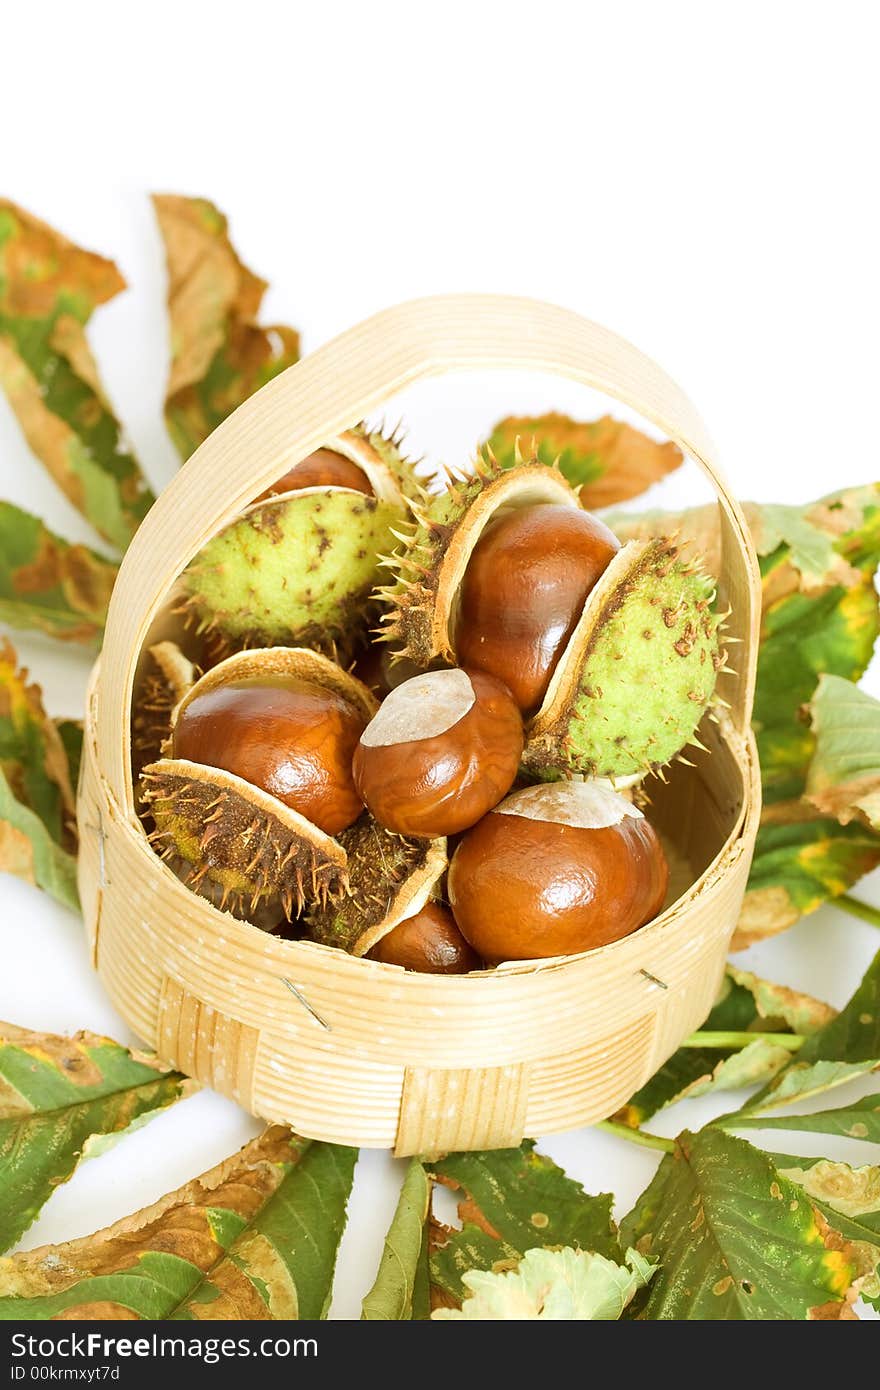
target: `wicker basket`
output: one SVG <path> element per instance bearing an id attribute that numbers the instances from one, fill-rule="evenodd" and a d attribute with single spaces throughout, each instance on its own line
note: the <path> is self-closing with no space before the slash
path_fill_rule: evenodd
<path id="1" fill-rule="evenodd" d="M 741 512 L 716 471 L 712 446 L 692 405 L 658 367 L 617 336 L 565 310 L 526 300 L 463 295 L 422 300 L 390 309 L 347 332 L 271 382 L 215 431 L 161 497 L 138 532 L 121 569 L 90 697 L 80 800 L 80 889 L 94 963 L 117 1009 L 160 1056 L 266 1119 L 283 1121 L 305 1136 L 408 1153 L 516 1145 L 522 1137 L 578 1127 L 607 1116 L 627 1099 L 706 1016 L 717 990 L 743 896 L 760 811 L 757 760 L 749 727 L 759 616 L 757 568 Z M 724 674 L 728 717 L 703 723 L 706 749 L 652 790 L 653 818 L 688 868 L 682 894 L 659 918 L 629 937 L 586 954 L 459 977 L 412 974 L 311 943 L 282 941 L 234 919 L 190 893 L 152 853 L 135 813 L 129 763 L 129 715 L 140 652 L 168 628 L 173 582 L 203 543 L 295 462 L 420 378 L 458 371 L 501 368 L 547 371 L 600 390 L 638 410 L 695 458 L 719 492 L 722 530 L 721 598 L 732 610 L 728 631 L 738 640 L 734 673 Z"/>

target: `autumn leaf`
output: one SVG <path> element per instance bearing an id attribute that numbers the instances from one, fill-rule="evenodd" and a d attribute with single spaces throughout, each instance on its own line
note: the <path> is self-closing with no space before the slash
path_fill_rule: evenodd
<path id="1" fill-rule="evenodd" d="M 0 381 L 30 446 L 72 503 L 110 543 L 124 550 L 154 500 L 151 492 L 102 389 L 84 330 L 94 310 L 125 288 L 125 282 L 112 262 L 81 248 L 7 200 L 0 200 Z"/>
<path id="2" fill-rule="evenodd" d="M 76 845 L 74 790 L 67 748 L 57 725 L 44 712 L 39 686 L 28 683 L 27 672 L 19 668 L 15 651 L 7 640 L 0 638 L 0 871 L 9 872 L 46 890 L 66 906 L 78 910 L 75 851 Z"/>
<path id="3" fill-rule="evenodd" d="M 496 424 L 487 442 L 489 448 L 504 467 L 515 464 L 518 439 L 524 453 L 528 453 L 534 441 L 538 457 L 547 465 L 557 461 L 562 472 L 571 485 L 579 490 L 582 504 L 591 509 L 609 506 L 639 495 L 682 463 L 682 453 L 674 443 L 656 441 L 629 425 L 607 416 L 592 422 L 580 422 L 558 412 L 536 417 L 508 417 Z"/>
<path id="4" fill-rule="evenodd" d="M 880 832 L 880 702 L 848 681 L 832 675 L 824 675 L 820 680 L 811 704 L 812 726 L 817 743 L 807 779 L 807 796 L 821 812 L 832 815 L 845 824 L 860 815 L 876 830 Z"/>
<path id="5" fill-rule="evenodd" d="M 285 326 L 260 327 L 256 321 L 267 284 L 242 264 L 229 240 L 226 217 L 207 199 L 155 194 L 153 201 L 165 247 L 169 276 L 168 299 L 171 328 L 172 362 L 166 397 L 165 417 L 174 443 L 184 460 L 243 401 L 278 373 L 299 359 L 299 334 Z"/>
<path id="6" fill-rule="evenodd" d="M 65 906 L 75 911 L 79 910 L 76 858 L 55 843 L 40 818 L 14 796 L 4 773 L 0 768 L 0 872 L 9 873 L 48 892 Z"/>
<path id="7" fill-rule="evenodd" d="M 880 863 L 880 838 L 860 822 L 842 826 L 832 818 L 819 818 L 814 820 L 797 820 L 792 823 L 768 823 L 759 828 L 748 888 L 731 948 L 739 950 L 791 926 L 802 916 L 814 911 L 826 901 L 847 892 L 858 880 Z"/>
<path id="8" fill-rule="evenodd" d="M 636 1293 L 646 1285 L 655 1272 L 655 1266 L 631 1249 L 626 1252 L 625 1264 L 619 1264 L 600 1255 L 568 1247 L 560 1250 L 534 1249 L 527 1251 L 515 1270 L 492 1272 L 475 1271 L 464 1274 L 462 1279 L 468 1293 L 460 1309 L 443 1308 L 435 1310 L 431 1317 L 438 1320 L 617 1320 Z"/>
<path id="9" fill-rule="evenodd" d="M 414 1158 L 409 1164 L 394 1217 L 385 1239 L 382 1257 L 375 1282 L 363 1301 L 362 1320 L 426 1320 L 430 1314 L 430 1296 L 428 1266 L 428 1223 L 431 1188 L 423 1164 Z"/>
<path id="10" fill-rule="evenodd" d="M 326 1316 L 357 1151 L 300 1139 L 279 1127 L 272 1127 L 234 1156 L 157 1203 L 93 1235 L 58 1246 L 47 1246 L 0 1259 L 0 1319 L 159 1319 L 192 1320 L 319 1319 Z"/>
<path id="11" fill-rule="evenodd" d="M 120 1134 L 190 1092 L 195 1084 L 142 1056 L 136 1055 L 109 1039 L 82 1031 L 72 1038 L 43 1034 L 0 1022 L 0 1250 L 6 1250 L 19 1239 L 58 1185 L 67 1181 L 99 1137 Z"/>
<path id="12" fill-rule="evenodd" d="M 459 1302 L 464 1296 L 463 1274 L 473 1270 L 492 1270 L 501 1262 L 517 1262 L 530 1248 L 568 1246 L 612 1257 L 619 1254 L 609 1195 L 591 1196 L 547 1157 L 536 1152 L 532 1141 L 525 1141 L 519 1148 L 476 1153 L 456 1153 L 427 1165 L 435 1180 L 462 1191 L 459 1210 L 463 1229 L 438 1232 L 430 1262 L 432 1284 L 451 1300 Z"/>
<path id="13" fill-rule="evenodd" d="M 845 1163 L 821 1158 L 796 1159 L 789 1155 L 774 1155 L 773 1160 L 782 1175 L 802 1188 L 829 1225 L 854 1247 L 860 1258 L 863 1273 L 858 1286 L 858 1295 L 880 1309 L 880 1167 L 873 1165 L 854 1168 Z"/>
<path id="14" fill-rule="evenodd" d="M 743 1113 L 751 1114 L 815 1095 L 880 1067 L 880 952 L 878 952 L 852 997 L 837 1016 L 807 1038 L 786 1068 L 764 1086 L 743 1108 Z"/>
<path id="15" fill-rule="evenodd" d="M 62 847 L 75 848 L 75 804 L 67 753 L 57 728 L 44 712 L 40 687 L 29 683 L 26 670 L 19 668 L 15 651 L 7 640 L 0 639 L 0 766 L 14 795 L 40 818 L 51 836 Z"/>
<path id="16" fill-rule="evenodd" d="M 9 503 L 0 502 L 0 621 L 16 628 L 41 631 L 61 641 L 96 642 L 102 634 L 110 596 L 117 572 L 117 565 L 84 546 L 71 544 L 51 532 L 39 518 Z"/>
<path id="17" fill-rule="evenodd" d="M 701 1095 L 714 1090 L 730 1090 L 767 1081 L 785 1066 L 792 1056 L 789 1049 L 762 1038 L 742 1046 L 720 1049 L 705 1047 L 680 1047 L 613 1118 L 636 1128 L 660 1109 L 683 1098 Z M 815 1031 L 834 1016 L 834 1009 L 812 997 L 762 979 L 749 972 L 728 966 L 719 999 L 699 1031 L 708 1033 L 789 1032 L 802 1036 Z"/>
<path id="18" fill-rule="evenodd" d="M 778 1172 L 768 1156 L 732 1135 L 711 1126 L 695 1135 L 686 1131 L 677 1139 L 675 1153 L 667 1155 L 631 1216 L 622 1223 L 621 1236 L 659 1264 L 639 1314 L 648 1320 L 799 1320 L 848 1316 L 854 1286 L 863 1271 L 858 1252 L 841 1237 L 795 1184 Z"/>

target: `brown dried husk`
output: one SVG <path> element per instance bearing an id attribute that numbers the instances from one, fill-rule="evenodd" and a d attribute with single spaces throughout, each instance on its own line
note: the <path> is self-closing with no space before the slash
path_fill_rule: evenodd
<path id="1" fill-rule="evenodd" d="M 337 901 L 307 912 L 309 935 L 316 941 L 341 948 L 357 956 L 364 955 L 403 920 L 416 914 L 437 891 L 448 862 L 445 839 L 427 840 L 401 836 L 387 830 L 366 813 L 355 824 L 340 834 L 339 839 L 347 854 L 349 881 L 345 894 Z"/>
<path id="2" fill-rule="evenodd" d="M 171 732 L 172 720 L 176 707 L 196 681 L 196 667 L 173 641 L 162 641 L 148 648 L 149 664 L 135 693 L 133 704 L 131 740 L 133 777 L 137 779 L 145 766 L 159 758 Z"/>
<path id="3" fill-rule="evenodd" d="M 311 682 L 349 701 L 367 721 L 372 719 L 378 708 L 378 702 L 368 687 L 351 673 L 323 654 L 309 648 L 285 647 L 247 648 L 228 657 L 205 673 L 184 693 L 173 714 L 174 724 L 193 699 L 233 681 L 270 676 L 288 676 Z"/>

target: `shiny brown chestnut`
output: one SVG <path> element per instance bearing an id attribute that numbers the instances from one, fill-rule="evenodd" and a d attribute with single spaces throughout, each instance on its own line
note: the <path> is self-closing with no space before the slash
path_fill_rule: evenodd
<path id="1" fill-rule="evenodd" d="M 195 695 L 183 706 L 172 735 L 172 757 L 212 766 L 234 774 L 272 795 L 332 836 L 354 823 L 364 807 L 354 787 L 350 760 L 367 721 L 359 710 L 341 695 L 302 678 L 278 674 L 238 679 Z"/>
<path id="2" fill-rule="evenodd" d="M 524 743 L 521 716 L 507 688 L 490 674 L 453 669 L 422 673 L 393 690 L 361 736 L 354 755 L 353 770 L 356 790 L 377 821 L 387 829 L 408 836 L 437 838 L 471 827 L 506 795 L 516 776 Z"/>
<path id="3" fill-rule="evenodd" d="M 460 591 L 454 642 L 459 663 L 494 675 L 508 686 L 523 714 L 530 713 L 540 707 L 556 665 L 579 620 L 586 598 L 620 547 L 615 535 L 591 513 L 573 507 L 545 503 L 503 510 L 487 524 L 469 560 Z"/>
<path id="4" fill-rule="evenodd" d="M 379 941 L 368 954 L 369 958 L 421 973 L 446 974 L 463 974 L 480 968 L 482 963 L 460 931 L 450 911 L 438 902 L 428 902 L 419 912 L 399 923 Z"/>
<path id="5" fill-rule="evenodd" d="M 605 783 L 560 782 L 533 787 L 514 793 L 463 837 L 453 857 L 448 876 L 449 901 L 459 928 L 478 954 L 489 962 L 573 954 L 602 946 L 629 934 L 658 914 L 663 905 L 668 885 L 668 866 L 657 834 L 644 815 Z"/>
<path id="6" fill-rule="evenodd" d="M 364 472 L 355 464 L 336 451 L 325 448 L 320 448 L 295 465 L 255 500 L 261 501 L 280 494 L 320 486 L 328 486 L 351 489 L 373 496 L 373 488 Z"/>

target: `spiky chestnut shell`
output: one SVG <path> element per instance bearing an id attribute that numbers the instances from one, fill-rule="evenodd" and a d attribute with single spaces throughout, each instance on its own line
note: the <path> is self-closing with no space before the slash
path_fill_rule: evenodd
<path id="1" fill-rule="evenodd" d="M 140 784 L 142 801 L 151 814 L 155 828 L 148 834 L 151 845 L 189 888 L 216 903 L 219 889 L 221 907 L 246 921 L 257 912 L 277 905 L 289 919 L 311 901 L 323 903 L 343 891 L 346 880 L 346 855 L 339 843 L 271 796 L 234 775 L 183 760 L 164 759 L 143 769 Z"/>
<path id="2" fill-rule="evenodd" d="M 557 469 L 532 460 L 511 469 L 501 469 L 494 461 L 478 456 L 473 478 L 452 479 L 446 492 L 412 505 L 417 524 L 407 533 L 400 532 L 401 548 L 383 562 L 395 575 L 394 582 L 378 590 L 389 609 L 383 616 L 382 639 L 392 644 L 397 652 L 425 669 L 437 662 L 457 665 L 454 637 L 459 593 L 469 560 L 486 526 L 502 508 L 552 504 L 580 509 L 578 498 Z"/>
<path id="3" fill-rule="evenodd" d="M 367 813 L 337 838 L 347 856 L 348 888 L 336 901 L 311 906 L 305 913 L 309 937 L 320 943 L 340 948 L 358 956 L 365 955 L 400 922 L 420 911 L 435 893 L 447 866 L 446 841 L 407 838 L 385 830 Z"/>
<path id="4" fill-rule="evenodd" d="M 373 494 L 332 486 L 309 487 L 255 502 L 204 547 L 181 577 L 182 610 L 190 624 L 229 650 L 286 643 L 348 653 L 359 640 L 371 609 L 373 586 L 379 574 L 379 556 L 393 544 L 393 529 L 407 516 L 407 494 L 421 495 L 418 481 L 394 442 L 354 429 L 327 441 L 326 447 L 354 463 L 368 480 Z"/>
<path id="5" fill-rule="evenodd" d="M 696 736 L 697 727 L 713 698 L 718 671 L 725 662 L 719 648 L 719 619 L 712 609 L 714 582 L 684 558 L 674 541 L 661 539 L 645 543 L 631 542 L 618 553 L 588 598 L 580 621 L 555 671 L 543 705 L 529 726 L 523 763 L 535 776 L 552 778 L 562 772 L 614 778 L 629 777 L 662 767 Z"/>
<path id="6" fill-rule="evenodd" d="M 288 917 L 313 901 L 324 903 L 341 892 L 346 882 L 346 854 L 340 843 L 275 797 L 233 773 L 199 763 L 166 757 L 146 767 L 140 780 L 141 800 L 156 826 L 150 837 L 155 849 L 194 890 L 216 902 L 218 891 L 223 905 L 235 915 L 249 919 L 258 911 L 277 904 Z M 346 698 L 368 722 L 378 707 L 372 695 L 360 682 L 318 653 L 306 649 L 274 648 L 239 652 L 202 676 L 186 693 L 174 714 L 177 721 L 195 699 L 236 681 L 275 676 L 294 676 Z"/>
<path id="7" fill-rule="evenodd" d="M 135 693 L 132 705 L 131 742 L 133 775 L 136 780 L 145 766 L 158 758 L 171 731 L 173 710 L 196 681 L 195 667 L 174 642 L 164 641 L 147 648 L 135 685 Z"/>

